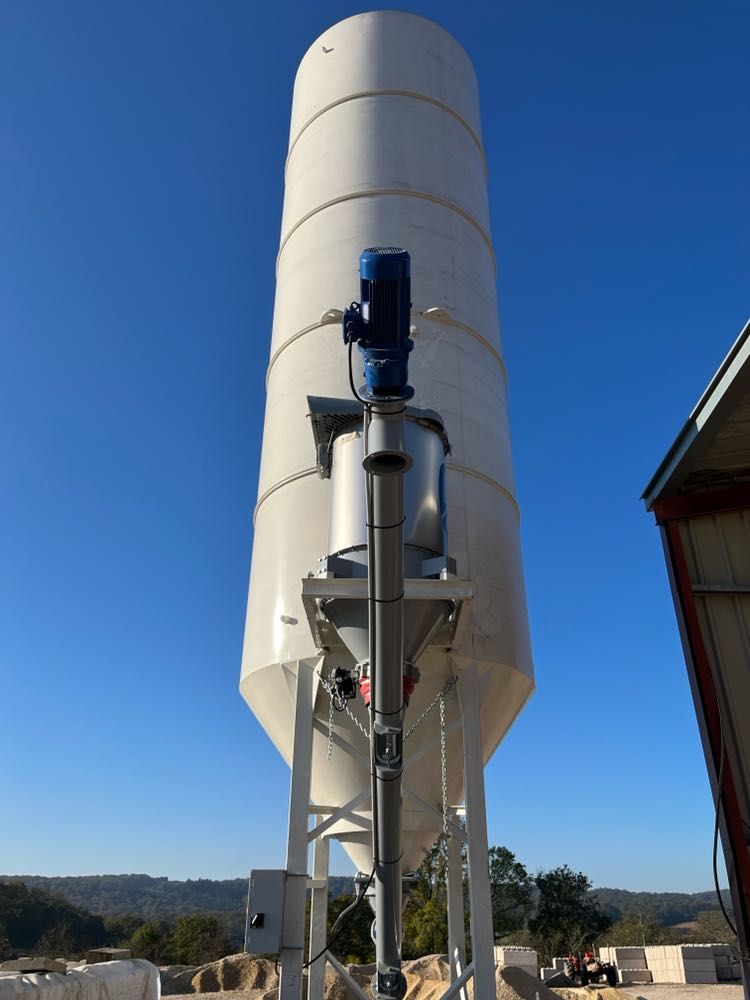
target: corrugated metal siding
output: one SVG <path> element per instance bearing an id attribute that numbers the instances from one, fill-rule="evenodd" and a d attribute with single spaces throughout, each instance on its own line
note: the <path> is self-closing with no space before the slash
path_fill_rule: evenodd
<path id="1" fill-rule="evenodd" d="M 720 703 L 724 739 L 735 780 L 739 803 L 746 830 L 750 835 L 750 512 L 733 511 L 710 516 L 699 517 L 680 523 L 680 529 L 702 633 Z"/>
<path id="2" fill-rule="evenodd" d="M 750 391 L 745 393 L 728 418 L 724 421 L 710 445 L 700 460 L 700 471 L 719 470 L 728 471 L 734 474 L 741 470 L 746 471 L 750 465 Z"/>

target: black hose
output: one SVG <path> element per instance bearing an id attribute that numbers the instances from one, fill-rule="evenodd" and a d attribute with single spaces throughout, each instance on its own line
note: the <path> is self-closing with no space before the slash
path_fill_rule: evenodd
<path id="1" fill-rule="evenodd" d="M 350 389 L 354 397 L 366 407 L 369 407 L 369 403 L 359 395 L 354 382 L 352 361 L 353 341 L 350 340 L 348 346 L 348 368 Z"/>
<path id="2" fill-rule="evenodd" d="M 719 883 L 718 866 L 718 845 L 720 818 L 720 809 L 723 786 L 726 753 L 725 749 L 723 720 L 717 692 L 716 699 L 719 727 L 720 749 L 720 760 L 717 781 L 717 790 L 715 800 L 715 816 L 713 840 L 712 862 L 714 885 L 720 909 L 728 926 L 737 938 L 737 929 L 729 916 L 724 904 L 723 898 Z"/>
<path id="3" fill-rule="evenodd" d="M 302 969 L 307 968 L 323 957 L 326 953 L 349 925 L 353 919 L 354 913 L 364 898 L 367 890 L 371 885 L 375 872 L 374 867 L 366 884 L 357 899 L 339 915 L 332 929 L 330 937 L 321 951 L 302 965 Z M 347 912 L 350 916 L 337 932 L 336 928 Z"/>

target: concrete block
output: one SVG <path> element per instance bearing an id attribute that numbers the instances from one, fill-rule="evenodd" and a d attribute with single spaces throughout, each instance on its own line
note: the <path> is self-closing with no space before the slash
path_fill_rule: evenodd
<path id="1" fill-rule="evenodd" d="M 94 964 L 112 961 L 126 960 L 131 958 L 131 950 L 118 948 L 100 948 L 87 951 L 85 960 L 86 964 Z"/>
<path id="2" fill-rule="evenodd" d="M 708 944 L 686 945 L 685 944 L 676 946 L 683 959 L 696 959 L 705 958 L 713 955 L 713 945 Z"/>
<path id="3" fill-rule="evenodd" d="M 14 973 L 39 973 L 56 972 L 64 974 L 67 972 L 67 967 L 65 962 L 43 957 L 26 957 L 18 959 L 5 961 L 0 964 L 0 971 Z"/>
<path id="4" fill-rule="evenodd" d="M 709 984 L 718 982 L 716 971 L 714 970 L 710 972 L 706 971 L 696 971 L 686 972 L 684 981 L 687 983 L 696 984 Z"/>
<path id="5" fill-rule="evenodd" d="M 714 971 L 716 967 L 715 959 L 711 957 L 709 958 L 686 958 L 684 961 L 684 968 L 686 973 L 690 971 Z"/>
<path id="6" fill-rule="evenodd" d="M 654 981 L 652 972 L 647 969 L 620 969 L 620 981 L 623 983 L 651 983 Z"/>
<path id="7" fill-rule="evenodd" d="M 520 968 L 535 978 L 538 976 L 538 956 L 535 950 L 528 948 L 505 946 L 496 946 L 494 951 L 496 967 L 516 967 Z"/>
<path id="8" fill-rule="evenodd" d="M 636 967 L 635 965 L 629 965 L 633 960 L 637 960 L 641 961 L 645 960 L 645 949 L 641 947 L 621 946 L 617 946 L 609 950 L 615 953 L 617 963 L 627 963 L 629 967 Z M 637 967 L 642 967 L 639 964 Z"/>

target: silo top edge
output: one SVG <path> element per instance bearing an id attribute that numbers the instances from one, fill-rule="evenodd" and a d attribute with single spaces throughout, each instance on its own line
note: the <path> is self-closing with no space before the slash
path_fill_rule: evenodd
<path id="1" fill-rule="evenodd" d="M 420 96 L 452 113 L 466 124 L 481 146 L 481 129 L 477 76 L 467 51 L 452 34 L 435 21 L 421 15 L 386 10 L 361 13 L 331 25 L 310 45 L 302 58 L 295 77 L 290 139 L 291 146 L 302 130 L 322 112 L 356 96 L 385 93 L 416 97 Z"/>
<path id="2" fill-rule="evenodd" d="M 388 15 L 406 19 L 423 21 L 439 30 L 445 35 L 461 50 L 476 76 L 471 56 L 467 49 L 459 39 L 439 22 L 434 19 L 418 13 L 387 8 L 378 8 L 351 15 L 328 26 L 308 47 L 300 60 L 297 73 L 307 55 L 315 49 L 317 45 L 322 45 L 326 34 L 334 28 L 359 19 L 374 15 Z"/>

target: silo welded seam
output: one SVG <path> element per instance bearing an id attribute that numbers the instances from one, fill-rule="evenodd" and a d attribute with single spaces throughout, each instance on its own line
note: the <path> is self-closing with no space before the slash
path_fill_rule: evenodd
<path id="1" fill-rule="evenodd" d="M 487 231 L 472 215 L 450 200 L 432 194 L 411 189 L 387 188 L 380 189 L 370 188 L 366 190 L 352 192 L 327 201 L 303 215 L 282 238 L 276 261 L 276 270 L 277 274 L 281 257 L 290 239 L 302 225 L 321 212 L 336 205 L 359 199 L 392 196 L 425 200 L 445 208 L 461 217 L 478 231 L 485 243 L 497 275 L 497 258 L 491 238 Z"/>
<path id="2" fill-rule="evenodd" d="M 450 317 L 442 317 L 438 319 L 432 319 L 428 317 L 429 321 L 445 326 L 455 328 L 463 331 L 483 345 L 495 360 L 500 368 L 504 380 L 506 391 L 509 383 L 507 369 L 501 355 L 491 342 L 482 334 L 472 327 Z M 266 374 L 265 384 L 267 389 L 272 368 L 283 352 L 296 341 L 305 335 L 320 329 L 329 328 L 331 324 L 322 324 L 318 322 L 303 328 L 289 337 L 274 353 L 270 359 Z M 423 318 L 423 312 L 412 310 L 411 315 L 416 318 Z M 338 327 L 333 328 L 338 332 Z"/>
<path id="3" fill-rule="evenodd" d="M 302 126 L 290 142 L 285 167 L 285 180 L 291 156 L 299 139 L 309 126 L 329 111 L 343 104 L 366 97 L 395 96 L 417 100 L 430 104 L 454 117 L 466 130 L 476 145 L 482 157 L 486 178 L 488 174 L 488 162 L 481 138 L 469 123 L 453 108 L 437 99 L 421 93 L 398 89 L 371 89 L 345 96 L 325 106 L 308 119 Z"/>
<path id="4" fill-rule="evenodd" d="M 478 471 L 462 465 L 446 462 L 446 466 L 447 470 L 460 473 L 479 480 L 494 488 L 506 499 L 511 503 L 520 519 L 521 515 L 520 505 L 514 495 L 505 487 L 496 480 Z"/>
<path id="5" fill-rule="evenodd" d="M 459 473 L 479 480 L 490 486 L 500 493 L 514 508 L 520 521 L 521 515 L 520 506 L 514 494 L 496 480 L 483 474 L 477 470 L 450 462 L 446 462 L 446 470 Z M 253 524 L 262 505 L 269 497 L 282 488 L 294 482 L 309 476 L 318 476 L 317 466 L 298 471 L 288 476 L 266 489 L 257 501 L 253 515 Z"/>
<path id="6" fill-rule="evenodd" d="M 259 510 L 263 503 L 274 493 L 285 486 L 290 484 L 298 480 L 311 476 L 317 476 L 317 466 L 311 468 L 305 469 L 292 474 L 284 478 L 266 490 L 259 498 L 256 504 L 253 516 L 253 523 L 254 525 Z"/>

